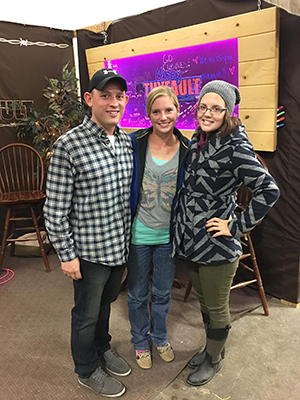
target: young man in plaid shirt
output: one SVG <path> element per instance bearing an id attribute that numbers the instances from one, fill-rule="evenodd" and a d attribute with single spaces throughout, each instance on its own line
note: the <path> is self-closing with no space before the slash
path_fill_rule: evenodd
<path id="1" fill-rule="evenodd" d="M 111 303 L 116 300 L 128 255 L 131 225 L 130 204 L 130 192 L 133 164 L 133 153 L 131 141 L 127 134 L 117 126 L 124 113 L 125 107 L 128 101 L 126 81 L 114 70 L 105 68 L 96 72 L 91 79 L 84 98 L 91 110 L 91 118 L 86 116 L 82 124 L 62 135 L 55 143 L 47 177 L 47 195 L 44 211 L 45 220 L 50 239 L 57 252 L 64 274 L 73 279 L 75 303 L 72 313 L 71 348 L 76 370 L 79 377 L 79 382 L 104 396 L 113 397 L 121 396 L 125 391 L 123 384 L 109 375 L 99 366 L 99 362 L 105 365 L 105 370 L 120 376 L 126 376 L 131 372 L 131 368 L 122 358 L 112 351 L 110 345 L 109 322 Z"/>

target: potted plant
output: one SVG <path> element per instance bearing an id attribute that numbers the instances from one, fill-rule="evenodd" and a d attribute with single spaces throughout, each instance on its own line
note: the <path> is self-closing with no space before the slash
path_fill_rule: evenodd
<path id="1" fill-rule="evenodd" d="M 45 165 L 45 169 L 47 170 L 52 152 L 52 148 L 55 141 L 65 132 L 81 123 L 87 110 L 86 104 L 82 101 L 78 94 L 78 80 L 76 76 L 75 68 L 69 69 L 67 63 L 62 70 L 62 80 L 45 77 L 48 82 L 49 86 L 43 89 L 43 96 L 48 99 L 48 105 L 44 110 L 33 104 L 25 117 L 22 118 L 17 126 L 17 137 L 31 137 L 33 145 L 43 158 Z M 19 105 L 13 105 L 16 107 Z"/>

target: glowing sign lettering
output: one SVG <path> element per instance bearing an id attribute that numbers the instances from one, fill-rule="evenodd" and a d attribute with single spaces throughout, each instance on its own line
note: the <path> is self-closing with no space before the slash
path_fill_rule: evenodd
<path id="1" fill-rule="evenodd" d="M 150 126 L 145 110 L 145 104 L 147 96 L 153 88 L 161 85 L 170 86 L 175 92 L 178 97 L 180 105 L 180 114 L 176 126 L 180 129 L 195 129 L 196 125 L 195 114 L 197 101 L 200 91 L 204 84 L 212 80 L 221 79 L 238 86 L 238 47 L 237 38 L 229 40 L 155 53 L 114 60 L 106 61 L 104 66 L 115 70 L 127 80 L 129 101 L 120 124 L 121 127 L 134 128 L 141 128 Z M 238 106 L 233 114 L 238 116 Z"/>

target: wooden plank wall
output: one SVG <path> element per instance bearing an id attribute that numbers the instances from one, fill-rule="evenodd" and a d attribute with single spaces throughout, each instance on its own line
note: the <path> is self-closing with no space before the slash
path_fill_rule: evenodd
<path id="1" fill-rule="evenodd" d="M 108 60 L 140 55 L 224 40 L 238 37 L 239 69 L 239 86 L 242 98 L 240 106 L 240 118 L 245 125 L 250 140 L 257 151 L 275 151 L 277 142 L 276 118 L 278 103 L 278 76 L 279 54 L 279 10 L 274 7 L 206 23 L 122 42 L 86 50 L 89 74 L 91 76 L 99 69 L 104 68 L 104 62 Z M 183 131 L 187 136 L 191 137 L 192 131 Z"/>

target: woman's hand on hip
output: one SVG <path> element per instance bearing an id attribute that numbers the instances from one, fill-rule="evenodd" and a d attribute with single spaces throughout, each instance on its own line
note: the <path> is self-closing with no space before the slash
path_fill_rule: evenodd
<path id="1" fill-rule="evenodd" d="M 206 224 L 207 232 L 212 232 L 216 231 L 217 232 L 212 235 L 212 237 L 225 236 L 232 236 L 228 228 L 228 223 L 232 220 L 231 216 L 227 221 L 219 218 L 215 217 L 209 220 L 208 220 Z"/>

